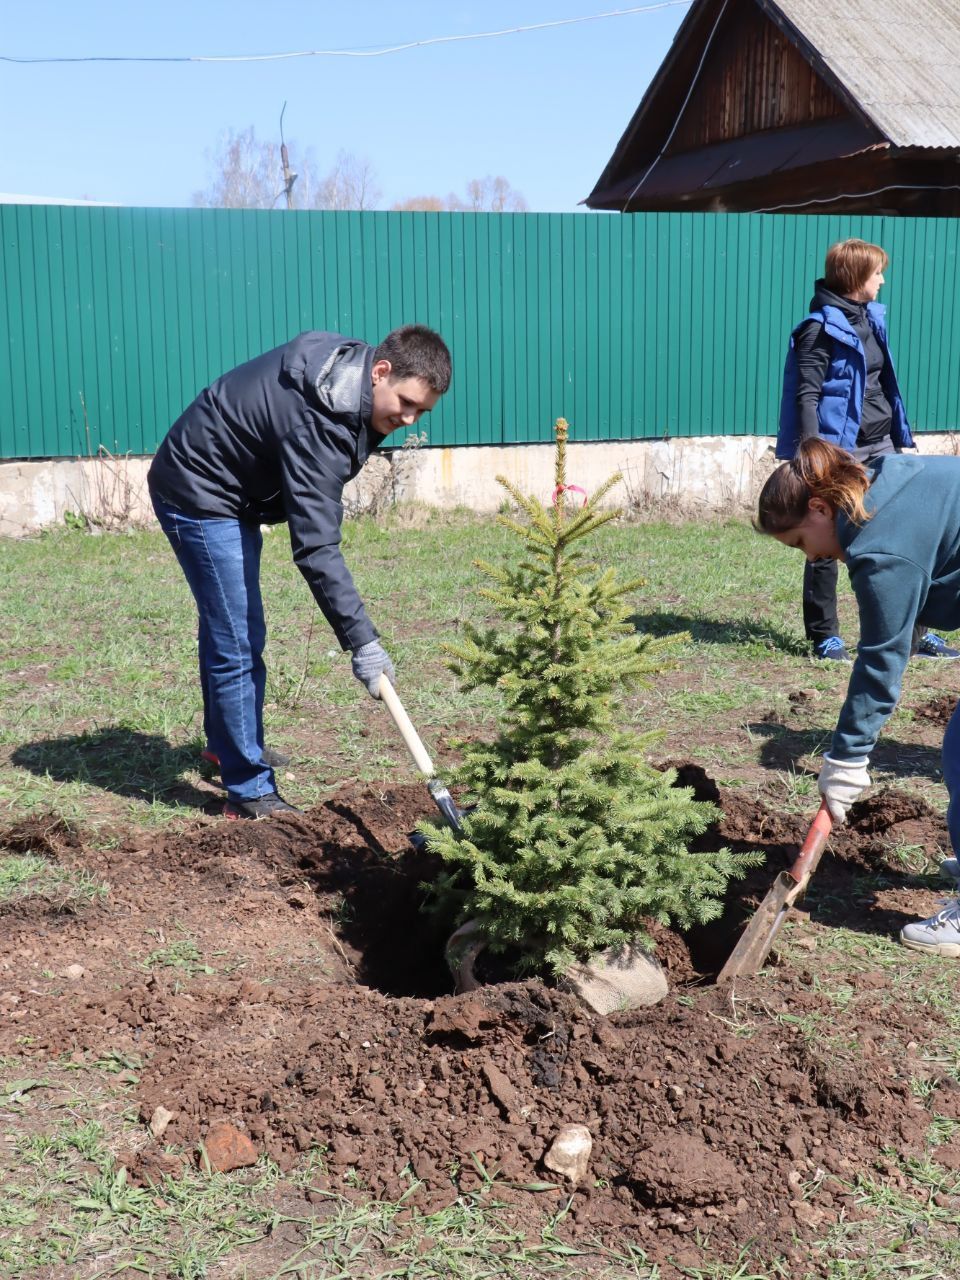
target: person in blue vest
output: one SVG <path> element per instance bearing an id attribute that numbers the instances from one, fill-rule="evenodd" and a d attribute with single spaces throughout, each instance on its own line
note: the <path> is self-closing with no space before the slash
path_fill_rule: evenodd
<path id="1" fill-rule="evenodd" d="M 896 708 L 917 622 L 953 630 L 960 628 L 960 458 L 885 455 L 868 470 L 842 449 L 813 436 L 801 442 L 792 460 L 780 466 L 764 484 L 754 524 L 758 531 L 804 553 L 808 563 L 827 561 L 845 563 L 859 611 L 860 641 L 845 699 L 817 783 L 834 821 L 844 823 L 850 806 L 870 784 L 868 762 L 883 725 Z M 948 793 L 947 824 L 953 855 L 941 864 L 941 873 L 960 891 L 960 705 L 948 723 L 942 746 L 943 779 Z M 905 925 L 900 938 L 909 948 L 960 959 L 960 902 L 957 898 L 928 920 Z"/>
<path id="2" fill-rule="evenodd" d="M 817 280 L 808 315 L 792 331 L 785 365 L 776 457 L 786 459 L 793 457 L 801 440 L 818 436 L 848 451 L 865 466 L 895 452 L 915 447 L 889 348 L 885 320 L 885 307 L 876 301 L 889 259 L 882 247 L 854 238 L 833 244 L 826 256 L 823 278 Z M 841 637 L 837 605 L 837 569 L 834 560 L 806 563 L 803 584 L 803 616 L 805 633 L 816 658 L 849 663 L 851 658 Z M 960 652 L 947 646 L 941 638 L 918 627 L 912 653 L 922 658 L 957 659 Z"/>
<path id="3" fill-rule="evenodd" d="M 263 524 L 287 522 L 293 557 L 342 648 L 351 652 L 352 673 L 377 699 L 381 674 L 393 681 L 394 667 L 368 615 L 340 550 L 343 488 L 393 430 L 412 427 L 447 391 L 451 377 L 451 355 L 439 334 L 421 325 L 407 325 L 392 332 L 377 346 L 329 332 L 309 331 L 221 376 L 188 406 L 161 443 L 147 476 L 155 513 L 173 548 L 197 604 L 199 665 L 207 743 L 204 758 L 218 765 L 227 794 L 225 817 L 258 819 L 294 809 L 277 792 L 274 767 L 283 760 L 263 744 L 265 622 L 259 580 Z"/>

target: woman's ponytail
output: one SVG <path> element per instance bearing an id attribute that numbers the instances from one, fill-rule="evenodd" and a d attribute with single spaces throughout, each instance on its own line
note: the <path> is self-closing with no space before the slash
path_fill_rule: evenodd
<path id="1" fill-rule="evenodd" d="M 801 441 L 795 457 L 776 469 L 766 482 L 760 495 L 754 526 L 759 532 L 772 535 L 787 532 L 801 523 L 806 516 L 811 498 L 817 497 L 827 504 L 834 513 L 841 512 L 856 524 L 862 524 L 871 517 L 864 507 L 864 498 L 870 484 L 870 477 L 862 465 L 855 461 L 849 453 L 819 438 L 813 437 Z"/>

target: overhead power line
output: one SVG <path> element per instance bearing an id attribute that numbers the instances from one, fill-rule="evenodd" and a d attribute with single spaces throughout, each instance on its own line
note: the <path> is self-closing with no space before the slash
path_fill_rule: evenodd
<path id="1" fill-rule="evenodd" d="M 439 36 L 381 48 L 363 49 L 323 49 L 247 55 L 187 55 L 179 56 L 109 55 L 20 57 L 0 54 L 0 61 L 21 64 L 72 63 L 218 63 L 253 62 L 315 57 L 373 58 L 439 44 L 486 39 L 655 11 L 678 6 L 688 6 L 693 0 L 661 0 L 661 3 L 649 4 L 584 16 L 498 30 L 459 35 Z"/>

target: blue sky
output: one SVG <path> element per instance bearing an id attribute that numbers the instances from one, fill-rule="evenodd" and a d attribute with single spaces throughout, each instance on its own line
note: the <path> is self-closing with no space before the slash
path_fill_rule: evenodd
<path id="1" fill-rule="evenodd" d="M 372 58 L 319 58 L 216 64 L 0 64 L 0 192 L 145 205 L 184 205 L 210 181 L 210 157 L 224 131 L 254 126 L 258 139 L 276 138 L 281 107 L 287 101 L 284 130 L 288 144 L 312 149 L 318 169 L 325 173 L 341 149 L 370 160 L 383 193 L 383 205 L 415 195 L 461 193 L 470 178 L 502 173 L 536 211 L 571 211 L 590 192 L 689 7 L 677 4 L 655 11 L 488 39 L 436 45 Z M 192 0 L 122 0 L 10 0 L 0 27 L 0 53 L 5 57 L 235 55 L 329 48 L 361 49 L 585 16 L 632 5 L 590 0 L 407 0 L 402 4 L 385 0 Z"/>

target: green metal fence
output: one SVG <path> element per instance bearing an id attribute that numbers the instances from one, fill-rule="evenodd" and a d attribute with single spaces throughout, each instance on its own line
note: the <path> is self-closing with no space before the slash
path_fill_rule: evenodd
<path id="1" fill-rule="evenodd" d="M 883 244 L 892 258 L 886 289 L 892 344 L 911 419 L 920 431 L 960 427 L 958 220 L 767 215 L 348 213 L 193 210 L 4 205 L 0 207 L 0 457 L 78 456 L 103 445 L 113 452 L 150 453 L 185 405 L 217 374 L 309 328 L 328 328 L 374 342 L 394 326 L 415 320 L 442 331 L 454 354 L 454 387 L 425 422 L 430 444 L 499 444 L 548 440 L 557 415 L 570 419 L 574 439 L 631 439 L 712 434 L 769 434 L 775 425 L 785 338 L 804 311 L 828 244 L 850 234 Z"/>

